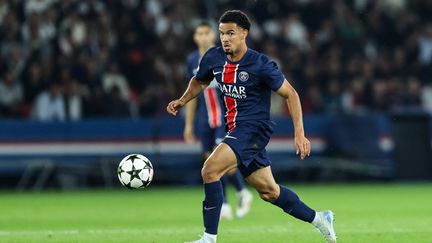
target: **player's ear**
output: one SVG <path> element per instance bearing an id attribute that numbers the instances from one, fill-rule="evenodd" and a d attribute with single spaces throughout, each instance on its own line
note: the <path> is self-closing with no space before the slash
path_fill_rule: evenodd
<path id="1" fill-rule="evenodd" d="M 246 36 L 247 37 L 249 31 L 246 29 L 242 29 L 242 39 L 246 40 Z"/>

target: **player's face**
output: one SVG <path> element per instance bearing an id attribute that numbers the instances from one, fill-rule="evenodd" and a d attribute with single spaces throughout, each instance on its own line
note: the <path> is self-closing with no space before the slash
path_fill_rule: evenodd
<path id="1" fill-rule="evenodd" d="M 240 46 L 245 44 L 246 37 L 248 32 L 247 30 L 240 27 L 235 23 L 220 23 L 219 26 L 219 30 L 221 43 L 224 51 L 227 55 L 232 55 L 236 53 Z"/>
<path id="2" fill-rule="evenodd" d="M 213 45 L 214 43 L 215 38 L 215 34 L 213 30 L 210 27 L 206 26 L 200 26 L 196 28 L 194 35 L 194 40 L 198 47 L 208 47 Z"/>

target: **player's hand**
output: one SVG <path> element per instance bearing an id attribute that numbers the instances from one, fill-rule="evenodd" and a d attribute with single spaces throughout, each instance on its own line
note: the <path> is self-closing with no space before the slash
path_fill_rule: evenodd
<path id="1" fill-rule="evenodd" d="M 184 130 L 184 133 L 183 134 L 185 142 L 189 144 L 193 144 L 197 142 L 194 132 L 192 127 L 188 126 L 186 126 Z"/>
<path id="2" fill-rule="evenodd" d="M 296 135 L 294 141 L 295 139 L 296 154 L 299 155 L 302 160 L 307 156 L 310 156 L 311 147 L 310 142 L 304 135 Z"/>
<path id="3" fill-rule="evenodd" d="M 177 115 L 179 109 L 184 106 L 184 102 L 182 100 L 178 99 L 170 102 L 167 107 L 167 112 L 172 115 L 175 116 Z"/>

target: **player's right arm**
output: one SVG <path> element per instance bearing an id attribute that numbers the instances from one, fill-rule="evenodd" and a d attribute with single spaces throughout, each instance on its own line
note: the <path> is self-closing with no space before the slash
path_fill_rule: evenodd
<path id="1" fill-rule="evenodd" d="M 296 154 L 300 155 L 300 159 L 301 157 L 302 161 L 305 157 L 310 155 L 311 147 L 310 142 L 305 136 L 304 128 L 303 124 L 302 111 L 301 105 L 298 93 L 296 91 L 289 82 L 285 79 L 280 87 L 276 92 L 281 96 L 286 99 L 287 106 L 292 118 L 294 127 L 294 138 L 296 150 Z"/>
<path id="2" fill-rule="evenodd" d="M 310 155 L 311 145 L 310 147 L 310 142 L 305 136 L 303 124 L 302 111 L 300 100 L 298 95 L 296 91 L 292 86 L 285 78 L 284 76 L 278 68 L 276 62 L 269 60 L 267 56 L 263 56 L 262 60 L 264 63 L 262 67 L 262 72 L 264 75 L 263 79 L 269 86 L 272 90 L 276 92 L 281 96 L 286 99 L 287 105 L 292 118 L 295 132 L 294 138 L 296 150 L 296 154 L 300 155 L 302 161 L 305 157 Z"/>
<path id="3" fill-rule="evenodd" d="M 181 108 L 191 100 L 198 96 L 201 91 L 206 87 L 207 87 L 208 83 L 197 80 L 195 76 L 193 77 L 192 77 L 186 90 L 182 96 L 178 99 L 172 101 L 168 104 L 167 108 L 167 112 L 172 115 L 175 116 L 177 115 L 179 109 Z"/>

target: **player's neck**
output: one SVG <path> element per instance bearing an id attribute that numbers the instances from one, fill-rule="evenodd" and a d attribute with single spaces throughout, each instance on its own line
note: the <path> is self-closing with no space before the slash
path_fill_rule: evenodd
<path id="1" fill-rule="evenodd" d="M 248 46 L 244 45 L 240 47 L 237 51 L 238 52 L 233 53 L 232 55 L 228 55 L 227 58 L 232 62 L 236 62 L 241 60 L 246 53 L 248 48 L 246 47 Z"/>
<path id="2" fill-rule="evenodd" d="M 200 56 L 203 56 L 207 51 L 209 49 L 214 46 L 212 45 L 208 46 L 202 46 L 198 48 Z"/>

